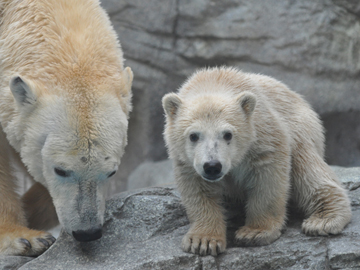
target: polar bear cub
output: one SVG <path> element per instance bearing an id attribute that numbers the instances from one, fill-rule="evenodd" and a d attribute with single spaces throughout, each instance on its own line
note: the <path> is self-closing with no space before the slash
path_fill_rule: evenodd
<path id="1" fill-rule="evenodd" d="M 245 225 L 237 230 L 235 237 L 240 245 L 267 245 L 279 238 L 286 219 L 286 206 L 290 195 L 307 217 L 301 226 L 306 235 L 318 235 L 339 234 L 350 221 L 351 213 L 349 200 L 345 191 L 341 186 L 336 176 L 324 161 L 324 138 L 322 125 L 317 115 L 300 96 L 275 79 L 266 76 L 244 73 L 233 68 L 223 68 L 202 69 L 188 79 L 177 94 L 171 93 L 164 96 L 162 101 L 166 116 L 166 125 L 164 134 L 170 157 L 174 163 L 175 177 L 191 225 L 182 242 L 182 249 L 187 252 L 216 255 L 226 249 L 226 225 L 222 203 L 224 196 L 245 202 L 246 216 Z"/>

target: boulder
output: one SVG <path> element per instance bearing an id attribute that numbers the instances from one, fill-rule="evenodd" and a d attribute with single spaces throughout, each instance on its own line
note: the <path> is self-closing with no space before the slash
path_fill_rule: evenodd
<path id="1" fill-rule="evenodd" d="M 173 187 L 140 189 L 121 193 L 107 201 L 103 238 L 96 241 L 87 243 L 79 243 L 63 231 L 53 246 L 42 255 L 34 259 L 25 257 L 0 257 L 0 266 L 6 265 L 7 269 L 35 270 L 42 269 L 113 269 L 132 270 L 157 269 L 161 270 L 186 269 L 249 269 L 356 269 L 360 268 L 359 254 L 360 246 L 360 168 L 354 168 L 350 169 L 335 167 L 335 171 L 340 174 L 340 179 L 349 190 L 352 203 L 353 215 L 352 221 L 340 235 L 325 237 L 312 237 L 304 235 L 301 231 L 302 216 L 294 209 L 290 209 L 289 220 L 285 231 L 281 237 L 271 245 L 259 247 L 237 247 L 233 241 L 234 231 L 245 221 L 240 218 L 229 218 L 228 225 L 228 248 L 224 253 L 217 257 L 208 256 L 204 257 L 183 252 L 180 247 L 181 240 L 189 227 L 184 208 L 181 204 L 178 192 Z M 228 205 L 230 216 L 234 214 L 232 206 Z"/>
<path id="2" fill-rule="evenodd" d="M 360 108 L 360 5 L 357 0 L 296 1 L 290 0 L 228 0 L 220 1 L 186 0 L 182 1 L 176 0 L 103 0 L 102 4 L 109 14 L 119 36 L 127 63 L 134 71 L 133 97 L 134 109 L 131 115 L 129 129 L 129 144 L 118 175 L 120 181 L 112 182 L 111 192 L 125 191 L 127 177 L 138 165 L 145 161 L 158 161 L 167 157 L 162 135 L 164 120 L 161 99 L 165 93 L 177 90 L 187 77 L 197 69 L 210 66 L 232 65 L 248 72 L 260 73 L 272 76 L 282 81 L 295 91 L 303 95 L 324 120 L 328 138 L 326 156 L 331 164 L 345 166 L 360 166 L 360 160 Z"/>
<path id="3" fill-rule="evenodd" d="M 20 267 L 28 262 L 29 262 L 34 259 L 30 257 L 14 256 L 1 256 L 0 254 L 0 269 L 3 270 L 16 270 L 20 268 Z"/>

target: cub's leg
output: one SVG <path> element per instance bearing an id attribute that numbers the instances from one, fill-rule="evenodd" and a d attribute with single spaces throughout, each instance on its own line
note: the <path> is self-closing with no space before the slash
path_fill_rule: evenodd
<path id="1" fill-rule="evenodd" d="M 249 177 L 246 181 L 247 185 L 247 194 L 246 215 L 245 226 L 239 228 L 235 235 L 236 241 L 241 245 L 248 245 L 252 246 L 259 245 L 267 245 L 279 238 L 286 219 L 286 208 L 290 184 L 290 159 L 285 155 L 282 159 L 279 157 L 275 158 L 271 164 L 267 164 L 259 167 L 255 166 Z"/>
<path id="2" fill-rule="evenodd" d="M 22 200 L 26 216 L 28 223 L 28 227 L 32 229 L 43 230 L 47 230 L 52 228 L 59 224 L 58 218 L 56 212 L 52 199 L 47 189 L 41 184 L 37 182 L 23 195 Z"/>
<path id="3" fill-rule="evenodd" d="M 302 223 L 302 231 L 308 235 L 318 235 L 339 234 L 343 229 L 351 220 L 351 212 L 350 203 L 346 192 L 337 179 L 336 175 L 315 150 L 310 147 L 304 147 L 297 152 L 293 157 L 292 174 L 294 189 L 294 195 L 295 199 L 308 218 Z"/>
<path id="4" fill-rule="evenodd" d="M 19 197 L 15 191 L 15 185 L 14 178 L 11 173 L 7 153 L 8 155 L 8 146 L 0 129 L 0 210 L 0 255 L 14 255 L 35 256 L 44 252 L 55 240 L 50 234 L 40 231 L 31 230 L 26 227 L 26 221 Z"/>
<path id="5" fill-rule="evenodd" d="M 187 175 L 181 174 L 180 168 L 175 166 L 175 175 L 179 190 L 180 190 L 182 201 L 186 209 L 187 214 L 190 221 L 190 228 L 188 232 L 184 237 L 182 241 L 182 247 L 184 251 L 202 255 L 206 255 L 209 254 L 215 256 L 225 251 L 226 246 L 226 223 L 224 219 L 223 209 L 220 204 L 222 197 L 222 186 L 218 183 L 208 183 L 195 173 L 189 174 L 188 172 L 194 169 L 187 169 Z"/>

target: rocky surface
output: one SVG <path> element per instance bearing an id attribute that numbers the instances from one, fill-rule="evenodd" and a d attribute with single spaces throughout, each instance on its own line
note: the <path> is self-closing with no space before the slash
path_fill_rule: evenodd
<path id="1" fill-rule="evenodd" d="M 34 259 L 30 257 L 12 256 L 1 256 L 0 254 L 0 269 L 3 270 L 16 270 L 20 268 L 20 267 L 28 262 L 29 262 Z"/>
<path id="2" fill-rule="evenodd" d="M 0 269 L 15 269 L 28 270 L 51 269 L 125 269 L 150 269 L 168 270 L 179 269 L 209 270 L 214 269 L 318 269 L 360 269 L 360 168 L 348 168 L 334 167 L 344 185 L 350 189 L 349 193 L 351 198 L 353 211 L 353 219 L 341 235 L 328 237 L 309 237 L 301 233 L 301 223 L 302 219 L 295 209 L 291 209 L 287 227 L 280 239 L 270 245 L 261 247 L 236 247 L 232 241 L 235 229 L 244 221 L 240 219 L 230 219 L 228 234 L 229 243 L 226 252 L 215 258 L 211 256 L 201 257 L 197 255 L 185 253 L 180 248 L 181 239 L 188 229 L 188 221 L 180 201 L 178 192 L 172 188 L 155 188 L 143 189 L 125 192 L 115 196 L 107 202 L 106 221 L 104 227 L 104 236 L 99 240 L 88 243 L 78 243 L 70 236 L 62 232 L 56 242 L 47 252 L 35 259 L 24 257 L 0 257 Z"/>
<path id="3" fill-rule="evenodd" d="M 162 135 L 164 119 L 161 104 L 161 98 L 165 93 L 176 90 L 187 77 L 197 69 L 206 66 L 232 65 L 249 72 L 261 73 L 272 76 L 284 82 L 292 89 L 303 95 L 323 118 L 328 132 L 327 155 L 328 161 L 332 164 L 344 166 L 360 166 L 360 160 L 360 108 L 360 3 L 356 0 L 323 0 L 319 1 L 307 0 L 300 1 L 286 0 L 226 0 L 222 1 L 186 0 L 147 0 L 102 0 L 102 5 L 108 12 L 119 36 L 125 54 L 126 62 L 134 71 L 134 110 L 131 115 L 129 131 L 129 143 L 118 176 L 121 180 L 113 184 L 112 191 L 126 190 L 126 177 L 143 161 L 163 160 L 167 157 Z"/>

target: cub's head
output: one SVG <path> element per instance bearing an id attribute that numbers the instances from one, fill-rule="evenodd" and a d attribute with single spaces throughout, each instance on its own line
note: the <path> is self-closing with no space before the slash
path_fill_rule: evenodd
<path id="1" fill-rule="evenodd" d="M 256 99 L 255 95 L 247 91 L 242 92 L 234 90 L 229 92 L 228 86 L 217 83 L 213 85 L 206 81 L 199 80 L 194 82 L 194 78 L 189 80 L 185 86 L 180 90 L 180 94 L 170 93 L 164 96 L 163 101 L 163 106 L 166 116 L 166 127 L 164 133 L 169 152 L 171 158 L 193 167 L 195 170 L 204 180 L 212 182 L 221 180 L 232 168 L 240 163 L 248 150 L 254 138 L 254 131 L 252 118 L 256 103 Z"/>
<path id="2" fill-rule="evenodd" d="M 114 175 L 118 168 L 127 142 L 128 115 L 130 108 L 132 73 L 130 68 L 126 68 L 118 79 L 110 83 L 106 81 L 95 89 L 91 86 L 77 82 L 70 85 L 68 89 L 61 89 L 62 85 L 45 93 L 38 89 L 42 87 L 20 76 L 13 77 L 10 83 L 10 88 L 15 98 L 20 116 L 19 121 L 22 127 L 19 131 L 20 142 L 17 147 L 26 166 L 35 180 L 43 184 L 49 191 L 54 203 L 59 220 L 67 232 L 79 241 L 92 241 L 101 237 L 101 231 L 104 219 L 105 201 L 105 185 L 110 177 Z"/>

